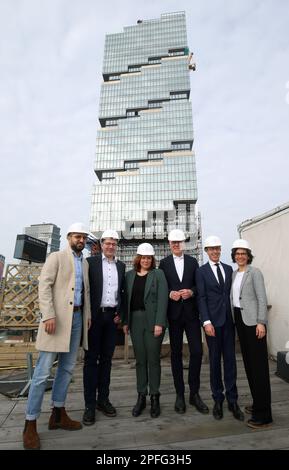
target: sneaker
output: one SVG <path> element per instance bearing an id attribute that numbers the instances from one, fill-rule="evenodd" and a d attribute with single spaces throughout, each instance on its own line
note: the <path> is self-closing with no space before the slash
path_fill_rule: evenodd
<path id="1" fill-rule="evenodd" d="M 272 426 L 272 420 L 270 421 L 263 421 L 257 420 L 252 418 L 247 421 L 247 426 L 253 429 L 262 429 L 267 428 L 271 426 Z"/>
<path id="2" fill-rule="evenodd" d="M 102 411 L 104 415 L 109 416 L 107 417 L 112 417 L 116 416 L 116 410 L 113 406 L 108 399 L 106 401 L 102 402 L 97 402 L 96 408 L 100 411 Z"/>
<path id="3" fill-rule="evenodd" d="M 95 409 L 90 407 L 86 407 L 83 416 L 83 421 L 82 419 L 83 424 L 87 426 L 92 425 L 95 423 Z"/>
<path id="4" fill-rule="evenodd" d="M 245 413 L 250 414 L 252 415 L 253 411 L 253 407 L 252 405 L 248 405 L 243 409 L 245 409 Z"/>

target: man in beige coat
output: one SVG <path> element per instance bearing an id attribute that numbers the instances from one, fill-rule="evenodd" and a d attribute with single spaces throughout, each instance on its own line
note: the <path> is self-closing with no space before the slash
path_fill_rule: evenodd
<path id="1" fill-rule="evenodd" d="M 26 414 L 26 420 L 23 435 L 23 444 L 25 449 L 40 449 L 40 441 L 36 427 L 36 421 L 39 417 L 47 381 L 54 361 L 58 354 L 58 366 L 52 390 L 52 402 L 53 408 L 48 427 L 50 429 L 78 430 L 82 427 L 81 423 L 70 419 L 65 410 L 65 402 L 69 384 L 76 361 L 82 335 L 84 349 L 87 349 L 88 342 L 87 337 L 91 319 L 90 302 L 87 261 L 83 259 L 82 252 L 85 245 L 88 232 L 81 223 L 74 223 L 69 228 L 67 232 L 68 247 L 64 250 L 50 254 L 43 266 L 39 280 L 39 299 L 41 318 L 36 343 L 36 347 L 40 352 L 34 373 L 29 393 Z"/>

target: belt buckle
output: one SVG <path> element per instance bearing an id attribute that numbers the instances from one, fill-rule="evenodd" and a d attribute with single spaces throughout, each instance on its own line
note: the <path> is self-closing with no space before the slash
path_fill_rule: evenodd
<path id="1" fill-rule="evenodd" d="M 113 311 L 115 310 L 115 307 L 100 307 L 101 312 L 103 313 Z"/>

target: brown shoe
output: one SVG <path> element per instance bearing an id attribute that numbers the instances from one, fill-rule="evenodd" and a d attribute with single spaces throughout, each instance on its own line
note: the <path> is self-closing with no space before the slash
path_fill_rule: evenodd
<path id="1" fill-rule="evenodd" d="M 253 407 L 252 405 L 249 405 L 245 406 L 245 413 L 250 414 L 252 415 L 253 411 Z"/>
<path id="2" fill-rule="evenodd" d="M 40 448 L 40 441 L 36 426 L 36 420 L 31 420 L 33 421 L 26 420 L 24 429 L 23 434 L 23 445 L 24 449 L 31 450 L 39 450 Z"/>
<path id="3" fill-rule="evenodd" d="M 61 428 L 61 429 L 73 431 L 82 429 L 82 425 L 80 422 L 72 420 L 69 418 L 64 407 L 59 408 L 55 407 L 54 407 L 52 411 L 52 413 L 49 420 L 48 429 L 50 430 L 57 429 Z"/>
<path id="4" fill-rule="evenodd" d="M 273 421 L 271 420 L 262 421 L 252 418 L 247 421 L 247 426 L 253 429 L 262 429 L 267 428 L 272 426 Z"/>

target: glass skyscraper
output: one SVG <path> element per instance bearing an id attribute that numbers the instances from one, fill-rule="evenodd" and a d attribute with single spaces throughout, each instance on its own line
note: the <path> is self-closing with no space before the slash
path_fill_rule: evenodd
<path id="1" fill-rule="evenodd" d="M 160 19 L 138 20 L 136 25 L 125 27 L 123 32 L 106 36 L 99 113 L 100 128 L 97 133 L 95 166 L 96 180 L 93 191 L 91 217 L 91 231 L 99 237 L 104 229 L 111 228 L 117 230 L 121 238 L 118 256 L 129 264 L 135 254 L 137 245 L 143 241 L 153 243 L 158 260 L 168 253 L 167 233 L 174 228 L 181 228 L 186 234 L 186 248 L 190 254 L 199 255 L 200 233 L 196 219 L 197 184 L 193 146 L 193 129 L 189 71 L 194 68 L 187 41 L 185 12 L 162 14 Z"/>

